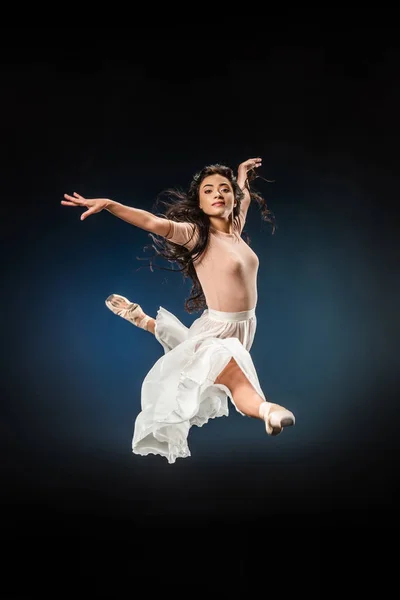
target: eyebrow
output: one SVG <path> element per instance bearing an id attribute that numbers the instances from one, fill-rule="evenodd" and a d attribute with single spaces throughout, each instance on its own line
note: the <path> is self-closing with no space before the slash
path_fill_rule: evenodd
<path id="1" fill-rule="evenodd" d="M 224 186 L 229 186 L 229 183 L 227 182 L 222 182 L 224 183 L 220 183 L 219 186 L 226 185 Z M 202 187 L 213 186 L 213 184 L 212 184 L 206 184 Z"/>

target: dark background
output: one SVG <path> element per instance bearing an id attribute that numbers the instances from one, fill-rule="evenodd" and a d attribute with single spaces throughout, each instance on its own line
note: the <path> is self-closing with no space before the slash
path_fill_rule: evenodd
<path id="1" fill-rule="evenodd" d="M 307 586 L 309 596 L 318 598 L 319 573 L 334 539 L 341 545 L 341 567 L 351 559 L 356 538 L 358 555 L 372 535 L 390 535 L 398 526 L 398 277 L 399 51 L 396 28 L 294 30 L 269 26 L 263 33 L 244 39 L 228 27 L 214 35 L 132 30 L 9 30 L 2 40 L 1 74 L 3 275 L 3 400 L 0 426 L 3 530 L 12 567 L 23 557 L 32 566 L 28 580 L 40 587 L 50 567 L 66 585 L 74 572 L 84 576 L 97 594 L 130 578 L 131 559 L 142 577 L 195 569 L 194 585 L 201 585 L 204 570 L 231 571 L 230 582 L 236 591 L 265 571 L 271 583 Z M 240 162 L 256 155 L 264 159 L 260 175 L 275 182 L 256 181 L 277 221 L 275 235 L 252 204 L 245 229 L 260 260 L 257 334 L 251 353 L 266 395 L 294 411 L 297 426 L 269 439 L 260 423 L 235 413 L 189 432 L 190 457 L 170 465 L 160 456 L 139 457 L 130 453 L 134 419 L 140 409 L 140 386 L 145 375 L 163 351 L 155 338 L 119 319 L 105 307 L 104 300 L 112 291 L 129 297 L 153 316 L 162 305 L 188 325 L 200 314 L 186 314 L 183 304 L 191 286 L 177 273 L 150 270 L 136 257 L 147 258 L 148 234 L 104 212 L 80 222 L 80 209 L 60 206 L 63 194 L 76 191 L 86 197 L 106 197 L 151 211 L 157 194 L 167 187 L 187 187 L 194 173 L 207 164 L 221 162 L 236 168 Z M 15 590 L 27 580 L 15 578 Z"/>

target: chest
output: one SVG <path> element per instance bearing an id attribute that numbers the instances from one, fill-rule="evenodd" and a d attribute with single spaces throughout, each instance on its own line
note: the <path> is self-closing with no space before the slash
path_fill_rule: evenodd
<path id="1" fill-rule="evenodd" d="M 259 259 L 255 252 L 241 238 L 239 241 L 229 238 L 227 239 L 217 239 L 210 246 L 201 263 L 202 267 L 212 271 L 217 276 L 223 276 L 232 275 L 242 277 L 253 273 L 257 271 L 259 264 Z"/>

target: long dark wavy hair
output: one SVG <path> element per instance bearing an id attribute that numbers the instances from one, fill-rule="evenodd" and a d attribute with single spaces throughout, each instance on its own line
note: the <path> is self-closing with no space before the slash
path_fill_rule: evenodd
<path id="1" fill-rule="evenodd" d="M 190 313 L 199 312 L 207 307 L 205 296 L 194 267 L 194 261 L 200 257 L 206 249 L 208 244 L 210 227 L 209 217 L 199 207 L 199 190 L 202 180 L 210 175 L 219 174 L 227 178 L 232 186 L 236 205 L 233 210 L 233 228 L 237 233 L 240 229 L 239 218 L 241 203 L 244 195 L 231 168 L 222 164 L 212 164 L 205 167 L 195 174 L 187 192 L 179 189 L 166 189 L 157 196 L 155 206 L 162 204 L 166 209 L 164 213 L 154 213 L 158 216 L 179 222 L 188 222 L 197 225 L 199 235 L 198 240 L 194 247 L 189 251 L 186 247 L 170 242 L 166 238 L 149 233 L 154 243 L 146 246 L 144 250 L 150 247 L 154 249 L 157 253 L 152 257 L 161 256 L 169 262 L 180 265 L 179 269 L 160 267 L 153 264 L 152 258 L 146 259 L 137 257 L 138 260 L 150 260 L 150 270 L 153 271 L 153 266 L 162 270 L 181 272 L 184 278 L 189 278 L 193 281 L 189 297 L 185 300 L 184 307 L 186 312 Z M 247 175 L 246 186 L 252 199 L 260 205 L 262 219 L 272 224 L 272 234 L 275 230 L 275 220 L 262 195 L 252 187 L 252 181 L 260 176 L 252 168 Z M 249 246 L 251 241 L 247 233 L 241 232 Z M 168 200 L 163 200 L 164 195 Z M 272 181 L 264 179 L 268 182 Z"/>

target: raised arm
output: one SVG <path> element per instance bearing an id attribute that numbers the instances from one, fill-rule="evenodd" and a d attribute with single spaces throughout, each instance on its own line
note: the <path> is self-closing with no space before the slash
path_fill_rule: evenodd
<path id="1" fill-rule="evenodd" d="M 239 186 L 244 193 L 244 198 L 242 199 L 240 212 L 241 228 L 243 229 L 251 199 L 250 192 L 249 193 L 247 178 L 248 180 L 248 172 L 261 166 L 262 160 L 261 158 L 253 158 L 247 160 L 243 162 L 239 165 L 238 170 L 237 181 Z"/>
<path id="2" fill-rule="evenodd" d="M 253 158 L 247 160 L 243 162 L 239 165 L 238 170 L 237 181 L 240 188 L 244 191 L 247 189 L 246 182 L 247 182 L 248 172 L 253 169 L 261 166 L 262 162 L 262 158 Z"/>

